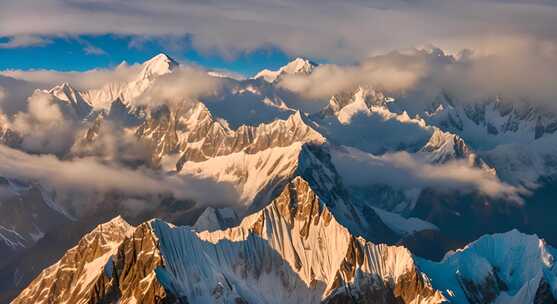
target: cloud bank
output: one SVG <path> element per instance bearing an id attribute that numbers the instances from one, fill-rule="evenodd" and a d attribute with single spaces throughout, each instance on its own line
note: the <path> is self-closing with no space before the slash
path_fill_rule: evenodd
<path id="1" fill-rule="evenodd" d="M 61 160 L 53 155 L 34 155 L 0 145 L 0 175 L 35 182 L 53 187 L 58 191 L 72 193 L 77 191 L 82 195 L 113 192 L 130 195 L 146 196 L 147 201 L 150 195 L 171 195 L 179 199 L 192 199 L 198 203 L 216 205 L 234 203 L 237 195 L 233 187 L 229 184 L 210 180 L 201 179 L 186 175 L 172 175 L 160 172 L 156 172 L 145 168 L 132 169 L 124 167 L 115 163 L 102 162 L 92 157 L 67 160 Z M 86 208 L 91 208 L 91 206 L 76 206 Z M 79 201 L 74 203 L 79 205 Z"/>
<path id="2" fill-rule="evenodd" d="M 396 97 L 412 96 L 414 103 L 425 102 L 431 103 L 440 92 L 444 92 L 465 102 L 475 102 L 498 96 L 504 101 L 524 101 L 557 108 L 557 91 L 554 86 L 557 81 L 557 43 L 532 40 L 510 39 L 498 41 L 492 45 L 486 44 L 482 51 L 464 50 L 458 54 L 450 54 L 438 48 L 420 49 L 390 52 L 386 54 L 370 57 L 355 65 L 335 65 L 329 64 L 318 66 L 310 75 L 291 75 L 286 77 L 279 83 L 280 87 L 295 92 L 307 100 L 327 101 L 332 95 L 352 90 L 358 85 L 369 86 Z"/>
<path id="3" fill-rule="evenodd" d="M 94 69 L 82 72 L 64 72 L 52 70 L 10 70 L 0 71 L 0 75 L 33 83 L 37 85 L 36 87 L 46 89 L 62 83 L 66 82 L 79 89 L 94 89 L 99 88 L 108 83 L 122 83 L 130 81 L 138 74 L 142 66 L 138 64 L 130 65 L 124 62 L 113 68 L 99 69 Z"/>
<path id="4" fill-rule="evenodd" d="M 99 2 L 69 0 L 17 1 L 3 1 L 0 5 L 0 36 L 11 37 L 8 43 L 15 44 L 17 40 L 54 35 L 104 34 L 133 35 L 140 40 L 144 37 L 157 37 L 168 40 L 172 37 L 190 37 L 194 47 L 206 51 L 232 55 L 274 44 L 292 55 L 301 55 L 338 61 L 348 61 L 365 58 L 372 53 L 417 46 L 432 43 L 446 49 L 460 49 L 464 47 L 480 46 L 483 39 L 507 36 L 525 36 L 543 40 L 557 41 L 557 6 L 553 1 L 537 0 L 518 0 L 514 1 L 482 0 L 460 1 L 456 0 L 390 1 L 380 0 L 368 1 L 350 0 L 341 2 L 308 0 L 303 1 L 283 0 L 262 1 L 242 0 L 222 2 L 179 1 L 165 0 L 154 2 L 145 0 L 133 1 L 106 0 Z"/>
<path id="5" fill-rule="evenodd" d="M 28 98 L 27 111 L 16 114 L 9 126 L 14 130 L 23 138 L 22 146 L 25 150 L 35 152 L 61 154 L 67 151 L 74 142 L 75 132 L 78 126 L 76 121 L 72 120 L 68 114 L 64 112 L 60 104 L 56 101 L 52 95 L 41 91 L 36 91 L 32 96 Z"/>
<path id="6" fill-rule="evenodd" d="M 519 195 L 525 190 L 501 182 L 497 177 L 483 170 L 470 166 L 464 161 L 453 161 L 440 165 L 434 165 L 426 163 L 405 152 L 387 153 L 380 156 L 365 153 L 355 149 L 346 147 L 345 150 L 337 150 L 332 152 L 333 162 L 346 184 L 354 186 L 363 186 L 377 184 L 391 185 L 395 188 L 409 190 L 430 187 L 437 189 L 447 189 L 459 191 L 478 191 L 492 198 L 504 198 L 519 202 L 523 202 Z"/>
<path id="7" fill-rule="evenodd" d="M 169 105 L 186 104 L 190 104 L 202 97 L 213 95 L 222 88 L 223 78 L 211 76 L 204 70 L 189 66 L 180 66 L 178 69 L 169 74 L 162 75 L 155 79 L 149 88 L 135 100 L 131 101 L 135 105 L 146 105 L 155 106 L 164 104 Z"/>

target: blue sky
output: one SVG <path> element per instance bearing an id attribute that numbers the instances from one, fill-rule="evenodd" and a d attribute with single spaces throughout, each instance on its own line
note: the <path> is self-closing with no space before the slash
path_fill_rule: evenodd
<path id="1" fill-rule="evenodd" d="M 157 54 L 163 52 L 180 61 L 200 65 L 209 69 L 226 70 L 235 72 L 249 77 L 264 68 L 276 69 L 288 62 L 291 58 L 279 49 L 271 46 L 259 48 L 253 51 L 245 51 L 229 56 L 223 55 L 215 51 L 199 52 L 192 46 L 189 37 L 166 39 L 162 38 L 154 39 L 140 39 L 134 36 L 106 35 L 86 35 L 42 38 L 45 42 L 37 44 L 15 48 L 0 48 L 0 70 L 15 69 L 29 70 L 34 69 L 48 69 L 62 71 L 83 71 L 95 68 L 112 67 L 124 61 L 131 64 L 143 62 Z M 6 37 L 0 37 L 0 43 L 6 43 L 10 39 Z"/>

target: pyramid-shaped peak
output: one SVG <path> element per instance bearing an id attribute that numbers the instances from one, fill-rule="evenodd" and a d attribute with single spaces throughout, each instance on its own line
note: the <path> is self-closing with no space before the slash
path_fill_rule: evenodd
<path id="1" fill-rule="evenodd" d="M 267 69 L 261 71 L 252 78 L 256 79 L 261 78 L 271 83 L 276 81 L 280 79 L 283 75 L 306 74 L 311 74 L 318 65 L 310 60 L 302 57 L 297 57 L 278 70 L 274 71 Z"/>
<path id="2" fill-rule="evenodd" d="M 166 54 L 164 53 L 159 53 L 161 54 L 156 55 L 144 63 L 145 64 L 147 64 L 161 62 L 171 63 L 178 64 L 177 61 L 172 58 Z"/>
<path id="3" fill-rule="evenodd" d="M 127 222 L 121 215 L 119 215 L 104 223 L 99 224 L 93 231 L 98 231 L 108 229 L 116 229 L 122 231 L 129 231 L 134 228 L 134 227 Z"/>
<path id="4" fill-rule="evenodd" d="M 289 74 L 294 73 L 310 73 L 314 70 L 313 69 L 318 65 L 307 58 L 297 57 L 286 65 L 281 68 L 281 72 L 282 71 Z"/>
<path id="5" fill-rule="evenodd" d="M 158 76 L 170 73 L 179 66 L 179 63 L 172 58 L 165 54 L 162 53 L 155 56 L 147 61 L 143 63 L 143 68 L 140 74 L 140 78 L 144 79 L 146 78 L 150 78 L 154 76 Z"/>

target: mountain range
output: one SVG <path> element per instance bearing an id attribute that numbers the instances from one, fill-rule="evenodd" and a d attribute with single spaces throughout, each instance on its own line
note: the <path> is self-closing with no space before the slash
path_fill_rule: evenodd
<path id="1" fill-rule="evenodd" d="M 436 96 L 424 103 L 420 91 L 390 92 L 360 84 L 321 101 L 311 101 L 287 88 L 284 82 L 311 75 L 320 65 L 300 57 L 276 71 L 264 70 L 249 79 L 236 79 L 211 71 L 193 71 L 162 53 L 143 63 L 131 80 L 109 83 L 97 88 L 75 88 L 69 83 L 33 91 L 23 112 L 0 117 L 0 169 L 0 254 L 6 258 L 0 263 L 0 302 L 22 303 L 557 303 L 557 268 L 554 264 L 557 230 L 553 224 L 557 160 L 557 114 L 522 100 L 505 100 L 500 96 L 478 101 L 462 100 L 439 87 Z M 38 137 L 47 125 L 31 131 L 20 126 L 49 122 L 45 108 L 56 114 L 53 135 Z"/>

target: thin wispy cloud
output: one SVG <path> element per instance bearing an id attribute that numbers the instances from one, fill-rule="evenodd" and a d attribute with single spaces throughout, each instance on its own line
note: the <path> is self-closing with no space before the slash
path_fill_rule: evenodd
<path id="1" fill-rule="evenodd" d="M 66 82 L 79 89 L 92 89 L 99 88 L 108 83 L 121 83 L 133 80 L 137 75 L 141 68 L 141 64 L 131 65 L 126 63 L 122 63 L 113 68 L 104 68 L 94 69 L 82 72 L 76 71 L 59 71 L 42 69 L 32 70 L 10 70 L 0 71 L 1 76 L 9 77 L 35 83 L 41 88 L 50 88 L 61 83 Z"/>
<path id="2" fill-rule="evenodd" d="M 6 42 L 0 42 L 0 49 L 4 49 L 17 48 L 35 46 L 42 46 L 47 45 L 51 41 L 42 37 L 30 35 L 21 35 L 17 36 L 13 36 L 8 38 Z"/>
<path id="3" fill-rule="evenodd" d="M 35 155 L 0 145 L 0 176 L 6 176 L 30 182 L 36 182 L 53 188 L 61 194 L 69 195 L 77 192 L 81 198 L 91 195 L 105 194 L 109 192 L 142 197 L 155 205 L 155 199 L 149 199 L 149 196 L 164 195 L 170 195 L 179 199 L 192 199 L 201 205 L 211 205 L 228 204 L 237 202 L 237 193 L 231 184 L 206 179 L 202 179 L 187 175 L 172 175 L 143 168 L 131 169 L 116 163 L 107 163 L 91 157 L 61 160 L 51 154 Z M 101 201 L 72 200 L 73 206 L 77 208 L 93 208 Z"/>
<path id="4" fill-rule="evenodd" d="M 387 153 L 380 156 L 365 153 L 353 148 L 335 150 L 332 155 L 335 166 L 347 184 L 352 186 L 389 185 L 399 189 L 409 190 L 430 187 L 437 189 L 446 189 L 465 192 L 477 191 L 493 198 L 503 198 L 518 202 L 522 202 L 520 195 L 526 193 L 524 189 L 504 183 L 492 174 L 478 168 L 472 167 L 464 161 L 452 161 L 445 164 L 437 165 L 429 164 L 406 152 Z"/>
<path id="5" fill-rule="evenodd" d="M 88 45 L 83 49 L 86 54 L 93 55 L 106 55 L 107 53 L 103 49 L 96 47 L 92 45 Z"/>

